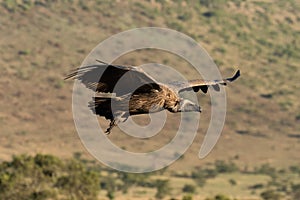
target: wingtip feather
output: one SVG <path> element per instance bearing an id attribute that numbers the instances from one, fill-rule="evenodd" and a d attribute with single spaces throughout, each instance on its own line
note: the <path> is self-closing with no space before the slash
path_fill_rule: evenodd
<path id="1" fill-rule="evenodd" d="M 238 69 L 234 75 L 232 77 L 227 79 L 227 80 L 231 82 L 237 79 L 240 75 L 240 70 Z"/>
<path id="2" fill-rule="evenodd" d="M 97 62 L 107 65 L 109 65 L 109 64 L 99 59 L 96 59 Z"/>

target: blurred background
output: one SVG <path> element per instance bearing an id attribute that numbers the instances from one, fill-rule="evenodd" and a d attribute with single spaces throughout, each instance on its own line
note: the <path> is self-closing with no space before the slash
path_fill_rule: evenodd
<path id="1" fill-rule="evenodd" d="M 87 1 L 79 0 L 0 0 L 0 101 L 0 199 L 191 199 L 246 199 L 300 199 L 300 167 L 299 163 L 300 137 L 299 69 L 300 65 L 300 4 L 295 0 L 155 0 L 138 1 L 104 0 Z M 99 43 L 112 35 L 126 30 L 145 26 L 166 27 L 185 33 L 204 47 L 217 64 L 223 77 L 231 76 L 237 65 L 243 75 L 233 84 L 226 88 L 227 96 L 227 117 L 221 137 L 212 152 L 203 160 L 198 160 L 198 152 L 210 118 L 210 104 L 209 95 L 198 94 L 200 105 L 206 110 L 201 115 L 198 134 L 193 144 L 181 158 L 167 168 L 159 171 L 146 174 L 131 174 L 118 172 L 106 167 L 94 159 L 84 148 L 76 132 L 72 116 L 72 81 L 63 81 L 64 76 L 73 69 L 79 66 L 90 51 Z M 173 67 L 189 78 L 197 78 L 188 63 L 182 59 L 169 53 L 156 50 L 138 50 L 121 57 L 114 63 L 132 65 L 138 65 L 148 63 L 161 63 Z M 109 137 L 117 145 L 124 149 L 136 152 L 152 151 L 161 147 L 174 137 L 176 126 L 171 116 L 162 133 L 150 139 L 135 139 L 116 129 Z M 147 124 L 147 116 L 135 117 L 137 123 Z"/>

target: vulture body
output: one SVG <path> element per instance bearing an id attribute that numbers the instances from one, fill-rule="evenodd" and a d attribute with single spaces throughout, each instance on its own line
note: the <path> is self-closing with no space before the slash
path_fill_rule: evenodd
<path id="1" fill-rule="evenodd" d="M 220 90 L 219 85 L 224 85 L 237 79 L 240 75 L 240 71 L 238 70 L 233 77 L 221 80 L 206 81 L 204 80 L 193 80 L 186 82 L 174 82 L 167 84 L 161 83 L 157 81 L 140 68 L 132 66 L 125 66 L 113 65 L 98 61 L 100 64 L 81 67 L 77 69 L 73 72 L 67 75 L 65 79 L 75 79 L 79 80 L 88 88 L 94 91 L 96 94 L 92 101 L 88 105 L 95 114 L 104 117 L 108 120 L 110 120 L 110 124 L 106 131 L 108 135 L 111 131 L 111 129 L 119 123 L 124 122 L 131 115 L 147 114 L 148 113 L 161 111 L 165 109 L 173 113 L 180 112 L 201 112 L 201 108 L 190 100 L 179 97 L 179 92 L 192 90 L 195 92 L 201 91 L 207 93 L 209 86 L 212 86 L 214 90 L 218 91 Z"/>

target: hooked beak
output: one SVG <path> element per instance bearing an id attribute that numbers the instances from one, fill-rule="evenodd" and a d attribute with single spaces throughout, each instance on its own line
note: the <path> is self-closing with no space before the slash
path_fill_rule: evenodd
<path id="1" fill-rule="evenodd" d="M 182 101 L 180 105 L 180 111 L 183 112 L 200 112 L 202 111 L 200 106 L 196 104 L 189 100 L 186 99 Z"/>

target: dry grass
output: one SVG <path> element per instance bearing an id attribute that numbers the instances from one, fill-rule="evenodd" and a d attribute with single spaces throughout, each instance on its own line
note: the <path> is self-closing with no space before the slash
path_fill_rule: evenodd
<path id="1" fill-rule="evenodd" d="M 1 76 L 0 81 L 0 127 L 1 133 L 0 160 L 9 160 L 13 154 L 28 153 L 50 153 L 62 157 L 71 157 L 74 152 L 82 152 L 85 157 L 90 157 L 80 142 L 73 124 L 71 105 L 72 82 L 62 82 L 62 78 L 72 69 L 79 65 L 91 49 L 110 35 L 135 27 L 148 26 L 168 27 L 180 30 L 197 40 L 217 62 L 223 75 L 231 74 L 233 66 L 239 66 L 243 75 L 235 84 L 227 88 L 228 108 L 226 123 L 220 140 L 210 155 L 205 160 L 198 160 L 197 154 L 210 117 L 208 96 L 201 95 L 200 103 L 206 111 L 202 114 L 198 136 L 183 158 L 172 165 L 171 170 L 189 170 L 197 166 L 212 162 L 217 159 L 226 160 L 237 157 L 236 162 L 242 167 L 254 167 L 266 162 L 277 167 L 287 167 L 293 164 L 299 164 L 299 137 L 290 137 L 299 135 L 300 126 L 299 121 L 299 53 L 300 47 L 299 4 L 292 0 L 271 2 L 267 1 L 231 1 L 216 7 L 204 7 L 196 1 L 183 1 L 179 4 L 168 1 L 115 1 L 97 1 L 84 4 L 80 1 L 28 1 L 32 4 L 19 4 L 23 1 L 3 0 L 0 4 L 0 55 Z M 163 134 L 156 140 L 134 140 L 115 130 L 110 137 L 116 144 L 126 144 L 127 148 L 134 146 L 137 151 L 157 149 L 174 136 L 171 119 Z M 136 65 L 153 61 L 167 64 L 178 69 L 188 64 L 172 55 L 142 51 L 124 56 L 117 62 Z M 195 73 L 182 70 L 189 78 Z M 203 190 L 210 191 L 209 186 Z"/>

